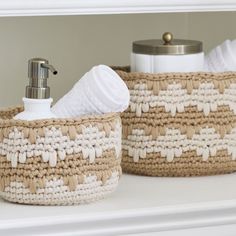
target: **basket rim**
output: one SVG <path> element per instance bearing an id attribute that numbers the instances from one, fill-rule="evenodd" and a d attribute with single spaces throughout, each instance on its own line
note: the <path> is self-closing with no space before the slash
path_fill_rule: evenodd
<path id="1" fill-rule="evenodd" d="M 156 73 L 136 72 L 131 72 L 130 70 L 130 66 L 128 65 L 126 66 L 111 66 L 111 68 L 117 72 L 119 74 L 125 75 L 125 78 L 122 77 L 123 79 L 128 80 L 138 80 L 142 79 L 149 80 L 153 80 L 172 79 L 179 79 L 184 80 L 193 79 L 195 78 L 199 80 L 199 78 L 203 79 L 223 80 L 232 79 L 236 79 L 236 71 L 215 72 L 206 72 L 202 71 L 196 72 L 176 72 L 160 73 Z"/>
<path id="2" fill-rule="evenodd" d="M 93 122 L 96 123 L 103 123 L 107 122 L 112 121 L 115 119 L 120 118 L 120 113 L 109 113 L 98 115 L 87 115 L 79 117 L 73 118 L 59 118 L 41 119 L 29 121 L 23 120 L 14 120 L 13 118 L 9 119 L 5 119 L 1 118 L 4 114 L 5 113 L 18 112 L 22 111 L 23 106 L 10 106 L 12 107 L 0 108 L 0 127 L 0 128 L 13 126 L 34 127 L 34 128 L 41 127 L 57 125 L 80 125 Z"/>

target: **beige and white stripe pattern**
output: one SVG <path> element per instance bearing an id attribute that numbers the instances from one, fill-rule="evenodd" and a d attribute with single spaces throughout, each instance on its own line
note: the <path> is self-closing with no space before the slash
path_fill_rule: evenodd
<path id="1" fill-rule="evenodd" d="M 28 157 L 37 156 L 41 156 L 44 162 L 49 162 L 49 165 L 53 167 L 57 165 L 57 159 L 64 160 L 67 155 L 82 153 L 84 159 L 89 159 L 90 164 L 94 162 L 96 157 L 102 156 L 103 151 L 111 149 L 115 149 L 117 158 L 119 157 L 121 148 L 121 135 L 119 127 L 120 123 L 114 124 L 115 128 L 109 132 L 111 133 L 107 136 L 105 131 L 99 131 L 98 127 L 90 125 L 81 127 L 81 132 L 77 133 L 75 129 L 74 139 L 70 139 L 70 136 L 66 135 L 63 135 L 61 128 L 52 127 L 44 129 L 44 136 L 40 136 L 40 135 L 36 133 L 34 142 L 32 144 L 28 138 L 24 138 L 24 133 L 16 128 L 9 132 L 8 138 L 4 138 L 0 144 L 0 154 L 7 157 L 7 161 L 11 161 L 12 167 L 17 167 L 18 162 L 25 163 Z M 74 127 L 70 127 L 70 129 L 74 129 Z"/>
<path id="2" fill-rule="evenodd" d="M 198 88 L 192 90 L 191 94 L 188 94 L 187 89 L 183 89 L 181 84 L 177 83 L 169 84 L 166 90 L 161 90 L 158 95 L 155 95 L 153 91 L 148 89 L 147 84 L 136 84 L 133 89 L 130 90 L 131 97 L 130 102 L 130 108 L 132 112 L 136 112 L 136 116 L 140 117 L 143 112 L 148 112 L 150 107 L 164 107 L 166 112 L 170 112 L 172 116 L 175 116 L 177 112 L 181 113 L 184 112 L 186 107 L 196 106 L 198 111 L 203 111 L 204 115 L 208 116 L 211 111 L 217 111 L 218 106 L 228 106 L 236 115 L 236 84 L 230 84 L 229 88 L 225 89 L 223 93 L 220 93 L 219 90 L 214 88 L 214 84 L 212 83 L 204 83 L 200 84 Z"/>
<path id="3" fill-rule="evenodd" d="M 102 198 L 114 191 L 117 186 L 121 171 L 120 163 L 121 161 L 121 121 L 118 114 L 110 114 L 99 116 L 93 116 L 83 117 L 79 119 L 55 119 L 32 121 L 19 121 L 11 119 L 21 108 L 15 108 L 4 111 L 0 111 L 0 146 L 0 195 L 7 200 L 15 202 L 29 204 L 52 205 L 61 205 L 85 203 L 97 200 Z"/>
<path id="4" fill-rule="evenodd" d="M 95 201 L 102 199 L 113 192 L 116 188 L 118 184 L 119 178 L 119 172 L 113 172 L 107 181 L 103 184 L 101 180 L 98 180 L 96 175 L 93 175 L 85 177 L 84 182 L 76 186 L 75 190 L 71 191 L 68 186 L 64 185 L 63 179 L 59 179 L 55 178 L 52 180 L 46 181 L 44 188 L 40 188 L 36 193 L 32 193 L 22 182 L 11 182 L 10 185 L 5 188 L 4 192 L 0 192 L 0 196 L 10 201 L 14 202 L 41 205 L 68 205 L 89 203 Z"/>
<path id="5" fill-rule="evenodd" d="M 154 74 L 130 72 L 128 67 L 124 68 L 116 68 L 118 73 L 124 80 L 129 88 L 131 97 L 129 108 L 122 114 L 123 134 L 123 149 L 122 168 L 126 172 L 145 175 L 160 176 L 185 176 L 229 173 L 236 170 L 236 73 L 227 72 L 225 73 L 174 73 Z"/>
<path id="6" fill-rule="evenodd" d="M 158 153 L 161 157 L 165 157 L 168 162 L 172 162 L 175 157 L 181 157 L 182 153 L 190 151 L 196 151 L 197 156 L 201 156 L 203 161 L 207 161 L 210 156 L 214 157 L 218 151 L 223 150 L 227 150 L 227 154 L 231 157 L 232 160 L 236 160 L 236 128 L 232 129 L 230 133 L 225 135 L 223 138 L 212 128 L 204 128 L 200 130 L 199 134 L 193 134 L 192 138 L 189 140 L 186 134 L 181 134 L 181 131 L 177 129 L 167 129 L 166 134 L 162 136 L 161 134 L 155 139 L 152 138 L 152 135 L 146 136 L 144 130 L 137 129 L 133 129 L 131 135 L 128 135 L 127 139 L 124 139 L 123 144 L 123 149 L 128 151 L 128 156 L 133 157 L 134 162 L 138 162 L 140 158 L 146 158 L 148 153 Z M 135 144 L 140 143 L 139 147 Z"/>

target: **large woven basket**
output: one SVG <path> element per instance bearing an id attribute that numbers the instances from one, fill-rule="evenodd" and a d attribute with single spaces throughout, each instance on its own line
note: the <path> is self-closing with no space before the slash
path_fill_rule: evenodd
<path id="1" fill-rule="evenodd" d="M 98 116 L 91 116 L 78 119 L 52 119 L 32 121 L 26 121 L 14 120 L 11 118 L 23 109 L 21 108 L 13 108 L 0 111 L 0 196 L 5 199 L 14 202 L 29 204 L 52 205 L 62 205 L 86 203 L 94 201 L 105 197 L 116 189 L 121 172 L 120 164 L 121 150 L 121 124 L 119 114 L 110 114 Z"/>
<path id="2" fill-rule="evenodd" d="M 124 68 L 115 68 L 126 83 L 130 91 L 131 98 L 130 105 L 127 111 L 122 114 L 123 134 L 123 147 L 122 168 L 124 172 L 132 173 L 141 175 L 158 176 L 186 176 L 209 175 L 229 173 L 236 170 L 236 73 L 185 73 L 157 74 L 139 73 L 129 72 L 129 67 Z"/>

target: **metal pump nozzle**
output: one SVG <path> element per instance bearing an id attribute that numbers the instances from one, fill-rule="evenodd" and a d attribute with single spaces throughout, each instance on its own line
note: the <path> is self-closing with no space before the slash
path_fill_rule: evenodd
<path id="1" fill-rule="evenodd" d="M 58 73 L 52 65 L 45 64 L 41 64 L 42 67 L 45 68 L 49 69 L 55 76 L 57 73 Z"/>
<path id="2" fill-rule="evenodd" d="M 56 76 L 57 72 L 53 66 L 49 64 L 48 60 L 41 58 L 33 58 L 28 61 L 28 70 L 29 84 L 26 88 L 26 98 L 39 99 L 46 99 L 50 97 L 50 89 L 47 85 L 48 71 L 49 70 Z"/>

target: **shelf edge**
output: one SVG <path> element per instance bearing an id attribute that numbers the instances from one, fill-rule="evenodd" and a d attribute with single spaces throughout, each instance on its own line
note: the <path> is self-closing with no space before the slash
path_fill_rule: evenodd
<path id="1" fill-rule="evenodd" d="M 108 212 L 79 215 L 66 215 L 58 217 L 52 217 L 48 216 L 25 219 L 5 220 L 0 221 L 0 235 L 16 236 L 29 236 L 38 231 L 42 235 L 89 235 L 94 236 L 105 235 L 119 235 L 145 233 L 167 231 L 183 229 L 188 229 L 202 227 L 225 225 L 236 224 L 236 200 L 227 200 L 229 201 L 208 202 L 186 205 L 166 206 L 148 209 L 124 210 L 113 212 Z"/>
<path id="2" fill-rule="evenodd" d="M 117 1 L 103 0 L 57 0 L 40 0 L 36 1 L 32 0 L 9 0 L 7 1 L 0 1 L 0 16 L 31 16 L 54 15 L 83 15 L 106 14 L 116 14 L 139 13 L 185 12 L 232 11 L 236 10 L 236 0 L 213 0 L 209 1 L 199 0 L 181 0 L 158 0 L 136 0 L 138 1 L 130 0 L 121 0 Z"/>

